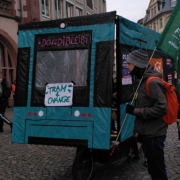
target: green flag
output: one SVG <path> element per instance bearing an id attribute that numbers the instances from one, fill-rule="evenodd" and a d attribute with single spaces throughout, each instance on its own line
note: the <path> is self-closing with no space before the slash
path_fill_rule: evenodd
<path id="1" fill-rule="evenodd" d="M 180 0 L 179 0 L 174 8 L 174 9 L 163 31 L 158 42 L 157 47 L 159 49 L 164 52 L 170 56 L 174 59 L 174 67 L 177 71 L 178 65 L 178 60 L 180 48 Z"/>

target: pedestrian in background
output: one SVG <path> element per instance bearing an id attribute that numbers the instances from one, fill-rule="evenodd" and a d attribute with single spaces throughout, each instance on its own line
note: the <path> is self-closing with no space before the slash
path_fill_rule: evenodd
<path id="1" fill-rule="evenodd" d="M 179 145 L 178 143 L 177 148 L 180 148 L 180 96 L 178 92 L 177 91 L 176 89 L 176 94 L 178 98 L 179 107 L 177 121 L 177 125 L 178 135 Z M 177 71 L 174 71 L 174 83 L 176 87 L 177 85 Z"/>
<path id="2" fill-rule="evenodd" d="M 179 107 L 177 121 L 177 127 L 178 133 L 178 137 L 179 143 L 180 141 L 180 105 Z M 180 98 L 178 93 L 176 93 L 178 98 L 178 102 L 180 103 Z M 180 148 L 180 143 L 177 145 L 177 148 Z"/>
<path id="3" fill-rule="evenodd" d="M 2 82 L 0 78 L 0 113 L 3 117 L 5 115 L 5 111 L 8 104 L 8 98 L 9 98 L 11 93 L 11 89 L 8 84 L 5 78 L 3 78 Z M 4 119 L 2 118 L 0 118 L 0 132 L 4 132 L 3 127 L 4 123 Z"/>
<path id="4" fill-rule="evenodd" d="M 178 137 L 179 143 L 180 141 L 180 122 L 179 122 L 177 122 L 178 136 Z M 179 121 L 180 119 L 180 108 L 178 112 L 178 118 L 177 116 L 178 120 Z M 177 145 L 177 148 L 180 148 L 180 143 Z"/>
<path id="5" fill-rule="evenodd" d="M 11 89 L 13 97 L 14 103 L 15 101 L 15 97 L 16 85 L 16 81 L 15 79 L 11 86 Z"/>
<path id="6" fill-rule="evenodd" d="M 143 138 L 142 142 L 146 152 L 148 167 L 148 171 L 151 176 L 152 180 L 168 180 L 165 166 L 164 151 L 164 144 L 166 137 L 168 125 L 161 118 L 166 114 L 167 110 L 167 103 L 165 93 L 165 89 L 164 85 L 160 80 L 156 79 L 151 80 L 149 84 L 150 98 L 146 91 L 146 81 L 148 77 L 153 76 L 162 78 L 162 74 L 156 70 L 150 65 L 148 65 L 149 61 L 148 55 L 145 51 L 141 50 L 136 50 L 128 55 L 127 62 L 128 63 L 127 67 L 131 75 L 135 75 L 137 79 L 142 79 L 139 89 L 137 94 L 135 107 L 129 104 L 126 107 L 126 113 L 128 113 L 136 116 L 134 128 L 134 132 L 139 134 Z"/>

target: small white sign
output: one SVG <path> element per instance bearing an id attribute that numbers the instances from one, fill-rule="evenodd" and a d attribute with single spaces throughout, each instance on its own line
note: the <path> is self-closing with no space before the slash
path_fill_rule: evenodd
<path id="1" fill-rule="evenodd" d="M 72 106 L 73 90 L 73 83 L 55 83 L 53 84 L 47 84 L 46 86 L 45 97 L 44 102 L 45 106 Z"/>
<path id="2" fill-rule="evenodd" d="M 122 85 L 127 85 L 132 84 L 132 77 L 130 76 L 128 77 L 123 77 L 122 80 Z"/>

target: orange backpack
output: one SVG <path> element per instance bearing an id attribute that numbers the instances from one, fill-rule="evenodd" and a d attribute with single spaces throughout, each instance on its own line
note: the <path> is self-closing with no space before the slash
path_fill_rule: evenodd
<path id="1" fill-rule="evenodd" d="M 146 82 L 146 91 L 148 95 L 149 96 L 150 96 L 149 89 L 148 84 L 149 86 L 149 82 L 153 79 L 158 79 L 163 82 L 163 83 L 165 87 L 165 92 L 167 103 L 167 111 L 166 116 L 165 114 L 162 118 L 166 124 L 170 125 L 177 121 L 177 120 L 179 105 L 177 96 L 175 92 L 175 87 L 174 85 L 167 82 L 158 77 L 152 77 L 154 76 L 150 77 L 149 77 Z"/>

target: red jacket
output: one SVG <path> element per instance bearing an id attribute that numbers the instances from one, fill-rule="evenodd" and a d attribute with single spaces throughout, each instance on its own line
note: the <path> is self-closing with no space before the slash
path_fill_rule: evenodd
<path id="1" fill-rule="evenodd" d="M 17 85 L 13 84 L 11 86 L 13 97 L 15 94 L 16 86 Z"/>

